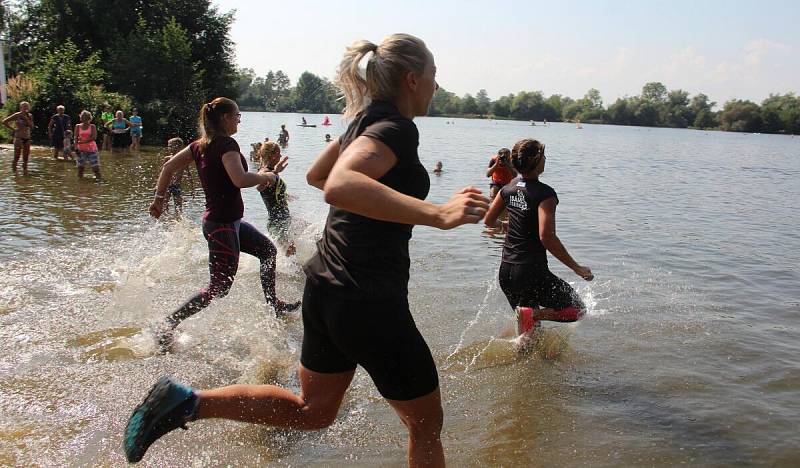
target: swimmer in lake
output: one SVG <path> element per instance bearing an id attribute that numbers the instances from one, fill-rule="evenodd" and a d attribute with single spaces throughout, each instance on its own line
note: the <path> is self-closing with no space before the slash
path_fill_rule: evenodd
<path id="1" fill-rule="evenodd" d="M 538 180 L 545 168 L 545 146 L 536 140 L 524 139 L 516 143 L 511 151 L 511 162 L 520 175 L 502 189 L 499 196 L 495 198 L 484 220 L 488 228 L 500 228 L 499 217 L 503 210 L 508 210 L 508 230 L 503 247 L 502 260 L 499 272 L 499 283 L 511 307 L 517 311 L 519 320 L 520 308 L 527 308 L 531 328 L 542 320 L 573 322 L 579 319 L 585 312 L 585 305 L 570 285 L 549 271 L 547 260 L 547 251 L 587 282 L 593 279 L 592 270 L 575 262 L 557 236 L 555 215 L 558 199 L 555 190 Z"/>
<path id="2" fill-rule="evenodd" d="M 436 175 L 441 175 L 443 171 L 443 165 L 442 161 L 437 161 L 434 168 L 432 172 Z"/>

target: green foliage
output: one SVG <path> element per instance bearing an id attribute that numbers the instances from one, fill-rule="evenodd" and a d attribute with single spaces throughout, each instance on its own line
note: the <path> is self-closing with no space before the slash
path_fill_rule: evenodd
<path id="1" fill-rule="evenodd" d="M 726 103 L 720 115 L 720 125 L 721 129 L 726 131 L 747 132 L 760 132 L 763 125 L 763 121 L 759 106 L 751 101 L 743 100 L 731 100 Z"/>
<path id="2" fill-rule="evenodd" d="M 129 112 L 131 100 L 139 105 L 148 130 L 144 137 L 180 134 L 185 137 L 192 135 L 195 123 L 189 124 L 183 114 L 195 116 L 202 102 L 216 96 L 237 97 L 240 87 L 234 64 L 233 43 L 228 35 L 234 15 L 221 13 L 207 0 L 26 0 L 13 5 L 8 25 L 14 57 L 10 73 L 27 72 L 40 81 L 44 101 L 37 107 L 42 116 L 51 112 L 50 103 L 63 103 L 75 120 L 79 107 L 95 108 L 99 103 L 84 100 L 98 99 L 123 104 L 118 108 Z M 37 125 L 42 126 L 40 116 L 34 113 Z"/>

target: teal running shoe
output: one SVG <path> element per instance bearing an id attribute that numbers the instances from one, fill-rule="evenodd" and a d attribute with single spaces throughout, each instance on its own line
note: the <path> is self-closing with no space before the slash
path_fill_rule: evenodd
<path id="1" fill-rule="evenodd" d="M 178 428 L 186 429 L 186 423 L 193 420 L 197 402 L 197 394 L 190 388 L 175 382 L 168 377 L 164 376 L 153 386 L 142 403 L 135 408 L 127 423 L 124 435 L 124 449 L 127 460 L 132 464 L 140 461 L 150 446 L 162 436 Z"/>

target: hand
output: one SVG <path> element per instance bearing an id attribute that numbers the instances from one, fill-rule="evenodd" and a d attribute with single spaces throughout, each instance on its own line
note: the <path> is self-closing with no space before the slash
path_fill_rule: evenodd
<path id="1" fill-rule="evenodd" d="M 446 204 L 439 206 L 438 219 L 434 227 L 441 229 L 450 229 L 468 223 L 476 223 L 483 219 L 489 207 L 490 201 L 487 197 L 483 196 L 481 191 L 473 187 L 467 187 L 456 193 Z"/>
<path id="2" fill-rule="evenodd" d="M 150 215 L 157 219 L 163 214 L 164 208 L 164 198 L 155 198 L 151 204 L 149 210 Z"/>
<path id="3" fill-rule="evenodd" d="M 273 170 L 271 171 L 277 174 L 283 171 L 288 165 L 288 156 L 283 156 L 275 166 Z"/>
<path id="4" fill-rule="evenodd" d="M 263 182 L 256 187 L 258 191 L 262 191 L 271 186 L 275 184 L 278 178 L 277 174 L 272 171 L 270 171 L 265 168 L 259 170 L 258 174 L 264 176 L 267 180 Z"/>
<path id="5" fill-rule="evenodd" d="M 584 267 L 579 265 L 573 270 L 574 272 L 585 280 L 587 281 L 591 281 L 594 277 L 591 271 L 588 267 Z"/>

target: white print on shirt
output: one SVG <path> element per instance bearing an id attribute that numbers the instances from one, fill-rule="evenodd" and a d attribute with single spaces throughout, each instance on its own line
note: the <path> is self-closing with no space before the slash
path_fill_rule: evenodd
<path id="1" fill-rule="evenodd" d="M 518 187 L 526 187 L 526 185 L 525 181 L 520 181 L 515 185 Z"/>
<path id="2" fill-rule="evenodd" d="M 524 211 L 528 211 L 528 206 L 524 196 L 520 192 L 516 192 L 510 196 L 509 205 L 515 207 Z"/>

